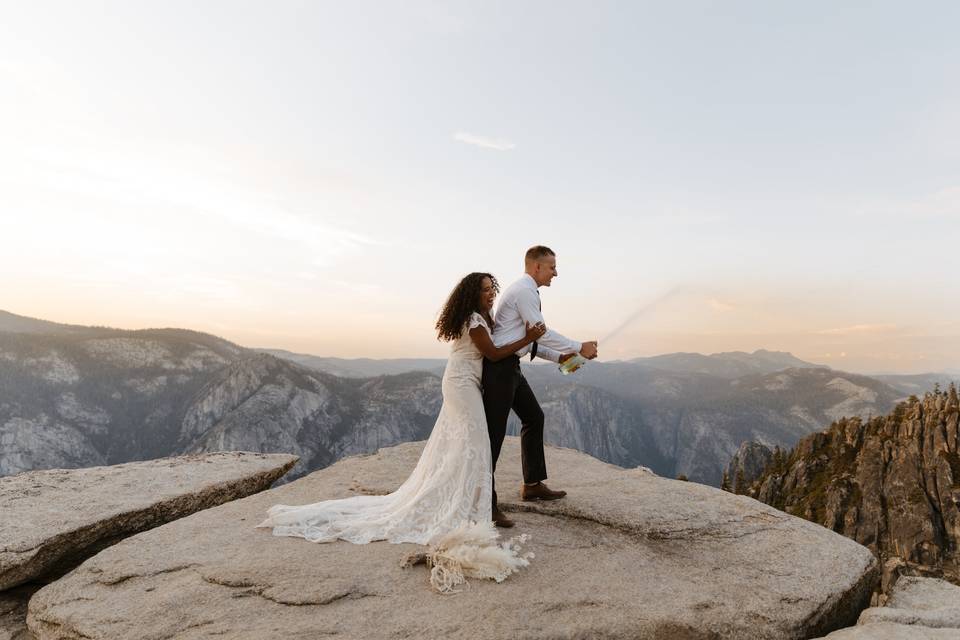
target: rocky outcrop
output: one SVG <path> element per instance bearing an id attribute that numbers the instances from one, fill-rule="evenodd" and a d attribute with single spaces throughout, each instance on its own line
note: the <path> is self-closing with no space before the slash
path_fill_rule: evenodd
<path id="1" fill-rule="evenodd" d="M 886 606 L 866 609 L 861 615 L 856 626 L 834 632 L 825 637 L 831 640 L 858 640 L 862 639 L 899 640 L 927 640 L 946 639 L 957 640 L 960 636 L 960 587 L 938 579 L 915 577 L 904 577 L 896 582 Z"/>
<path id="2" fill-rule="evenodd" d="M 722 487 L 728 490 L 732 490 L 736 493 L 744 493 L 750 484 L 758 478 L 773 458 L 774 451 L 762 443 L 754 442 L 743 442 L 728 464 L 724 472 L 724 483 Z"/>
<path id="3" fill-rule="evenodd" d="M 522 503 L 510 488 L 519 486 L 519 447 L 516 438 L 507 438 L 497 477 L 504 504 L 518 523 L 513 532 L 532 535 L 524 550 L 536 553 L 531 565 L 501 584 L 473 579 L 467 592 L 447 597 L 431 591 L 424 567 L 400 569 L 400 559 L 420 547 L 379 542 L 360 546 L 342 542 L 315 544 L 300 539 L 273 537 L 268 529 L 255 529 L 272 503 L 300 504 L 361 493 L 386 493 L 398 486 L 414 466 L 424 443 L 408 443 L 367 456 L 348 458 L 292 483 L 183 518 L 124 540 L 91 558 L 69 574 L 35 593 L 29 604 L 28 625 L 41 640 L 65 638 L 186 638 L 213 635 L 232 638 L 315 637 L 334 634 L 344 638 L 524 637 L 529 638 L 808 638 L 853 623 L 867 602 L 878 573 L 874 556 L 851 540 L 747 498 L 697 484 L 660 478 L 645 470 L 617 468 L 571 450 L 547 448 L 551 485 L 569 490 L 567 499 L 548 503 Z"/>
<path id="4" fill-rule="evenodd" d="M 938 390 L 902 403 L 889 415 L 868 420 L 849 418 L 837 421 L 826 431 L 804 438 L 786 458 L 772 462 L 751 488 L 751 494 L 767 504 L 820 524 L 857 541 L 871 549 L 885 565 L 899 558 L 903 566 L 897 572 L 944 578 L 960 584 L 960 455 L 960 406 L 955 386 L 945 391 Z"/>
<path id="5" fill-rule="evenodd" d="M 284 454 L 264 454 L 241 452 L 224 452 L 72 470 L 36 471 L 0 478 L 0 590 L 30 581 L 57 575 L 118 540 L 198 511 L 266 489 L 296 463 L 296 457 Z"/>

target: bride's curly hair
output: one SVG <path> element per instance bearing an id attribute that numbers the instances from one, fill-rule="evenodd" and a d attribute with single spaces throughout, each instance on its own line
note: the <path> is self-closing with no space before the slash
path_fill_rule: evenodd
<path id="1" fill-rule="evenodd" d="M 464 326 L 473 312 L 479 311 L 480 296 L 483 278 L 489 278 L 495 292 L 499 292 L 499 284 L 495 277 L 488 273 L 475 272 L 467 275 L 452 290 L 440 314 L 435 326 L 438 332 L 438 340 L 451 341 L 459 338 L 463 331 Z"/>

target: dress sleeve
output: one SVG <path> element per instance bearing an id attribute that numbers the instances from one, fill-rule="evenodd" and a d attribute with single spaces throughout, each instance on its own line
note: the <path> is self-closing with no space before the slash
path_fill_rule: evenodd
<path id="1" fill-rule="evenodd" d="M 477 312 L 473 312 L 469 318 L 467 326 L 467 332 L 479 326 L 484 327 L 489 333 L 490 329 L 484 318 Z"/>

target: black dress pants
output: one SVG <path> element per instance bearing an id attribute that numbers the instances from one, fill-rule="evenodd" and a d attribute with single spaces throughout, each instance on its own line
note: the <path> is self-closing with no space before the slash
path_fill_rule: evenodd
<path id="1" fill-rule="evenodd" d="M 507 421 L 511 410 L 515 411 L 521 422 L 521 459 L 524 482 L 533 483 L 547 479 L 543 442 L 544 414 L 531 388 L 521 372 L 519 356 L 511 356 L 495 363 L 484 358 L 482 378 L 483 400 L 492 454 L 492 469 L 494 473 L 506 432 Z M 497 507 L 497 494 L 493 483 L 493 507 Z"/>

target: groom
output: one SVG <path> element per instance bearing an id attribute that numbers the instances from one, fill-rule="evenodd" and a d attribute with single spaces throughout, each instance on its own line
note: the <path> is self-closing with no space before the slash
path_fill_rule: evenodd
<path id="1" fill-rule="evenodd" d="M 560 363 L 578 353 L 591 360 L 597 356 L 597 341 L 578 343 L 549 329 L 540 339 L 509 357 L 495 363 L 484 358 L 482 378 L 483 399 L 492 453 L 492 469 L 494 473 L 504 439 L 510 410 L 514 410 L 521 421 L 521 444 L 523 483 L 520 489 L 521 500 L 552 500 L 564 497 L 567 492 L 550 490 L 542 481 L 547 478 L 543 444 L 544 415 L 520 368 L 520 359 L 529 353 L 532 361 L 535 356 Z M 529 249 L 525 256 L 525 275 L 505 290 L 497 310 L 492 338 L 496 347 L 518 340 L 525 334 L 527 324 L 544 322 L 540 307 L 539 286 L 550 286 L 557 273 L 555 253 L 547 247 L 538 245 Z M 513 523 L 499 509 L 494 485 L 493 494 L 493 522 L 500 527 L 512 527 Z"/>

